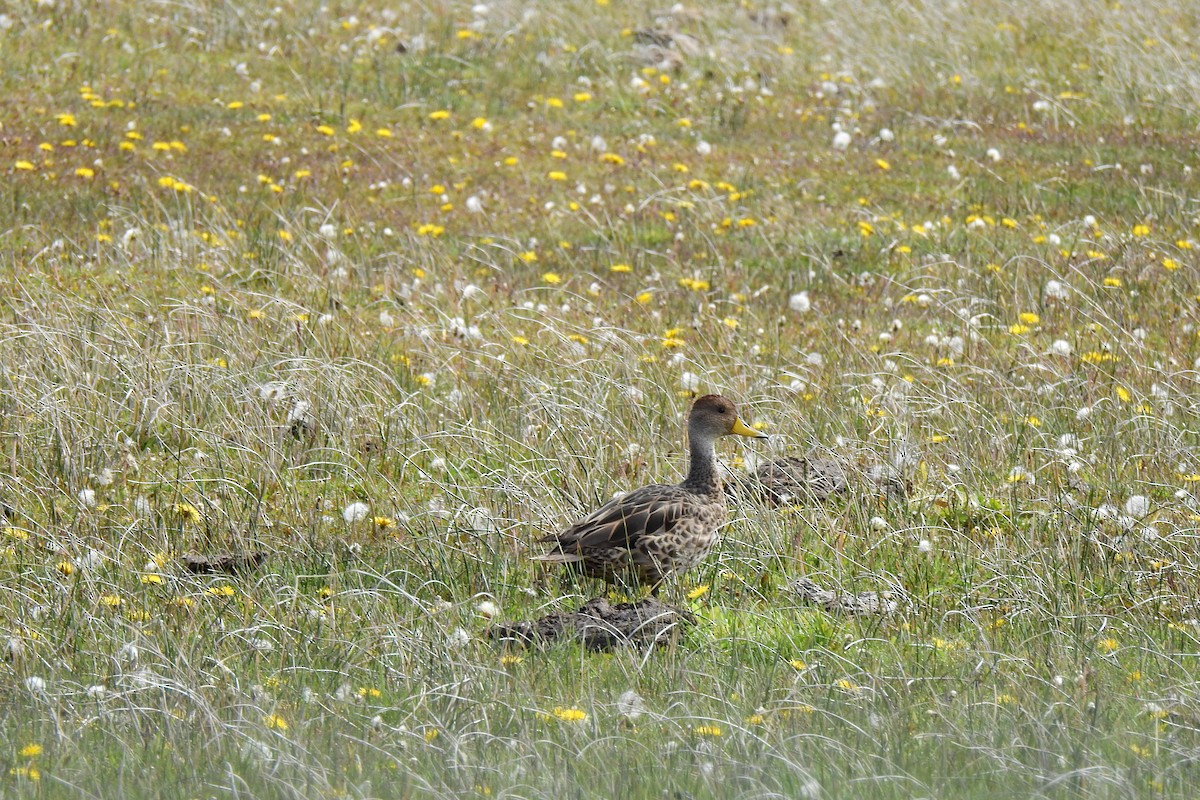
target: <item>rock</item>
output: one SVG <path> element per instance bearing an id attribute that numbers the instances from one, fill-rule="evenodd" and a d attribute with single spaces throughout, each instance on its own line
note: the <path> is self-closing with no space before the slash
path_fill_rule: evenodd
<path id="1" fill-rule="evenodd" d="M 823 589 L 809 578 L 805 577 L 790 583 L 789 588 L 804 600 L 820 606 L 830 613 L 853 615 L 884 615 L 893 613 L 899 609 L 899 602 L 893 592 L 864 592 L 856 594 L 843 593 Z"/>
<path id="2" fill-rule="evenodd" d="M 269 554 L 265 551 L 252 551 L 244 553 L 226 553 L 210 555 L 188 554 L 184 555 L 181 560 L 188 571 L 197 574 L 226 573 L 243 573 L 250 572 L 258 568 L 265 560 Z"/>
<path id="3" fill-rule="evenodd" d="M 695 618 L 690 612 L 678 609 L 651 597 L 636 602 L 612 604 L 605 598 L 594 598 L 573 612 L 556 612 L 536 620 L 495 625 L 488 629 L 487 636 L 494 641 L 528 646 L 567 637 L 580 639 L 587 649 L 595 651 L 609 650 L 621 646 L 660 646 L 667 643 L 681 627 L 695 625 Z"/>

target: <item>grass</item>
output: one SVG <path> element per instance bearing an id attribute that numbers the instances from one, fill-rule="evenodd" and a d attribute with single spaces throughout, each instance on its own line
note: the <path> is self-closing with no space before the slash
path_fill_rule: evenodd
<path id="1" fill-rule="evenodd" d="M 1196 11 L 1190 3 L 1082 4 L 1046 0 L 1020 8 L 854 2 L 783 7 L 719 2 L 657 15 L 628 2 L 388 4 L 157 4 L 121 0 L 100 8 L 63 2 L 19 5 L 0 15 L 0 495 L 10 510 L 1 536 L 0 795 L 17 797 L 112 796 L 487 797 L 1190 797 L 1200 736 L 1197 612 L 1198 357 Z M 563 583 L 534 569 L 532 543 L 620 490 L 681 475 L 683 415 L 694 393 L 720 390 L 773 435 L 770 445 L 722 445 L 729 466 L 821 445 L 863 465 L 918 452 L 909 501 L 884 505 L 862 497 L 782 511 L 741 503 L 714 554 L 668 589 L 701 623 L 664 650 L 592 655 L 571 644 L 507 652 L 482 637 L 492 615 L 514 620 L 574 606 L 599 587 Z M 904 601 L 892 617 L 845 619 L 802 603 L 786 586 L 802 574 L 831 589 L 895 591 Z M 257 549 L 273 554 L 259 571 L 239 576 L 189 576 L 178 556 Z M 673 66 L 636 43 L 634 29 L 677 26 L 699 45 Z"/>

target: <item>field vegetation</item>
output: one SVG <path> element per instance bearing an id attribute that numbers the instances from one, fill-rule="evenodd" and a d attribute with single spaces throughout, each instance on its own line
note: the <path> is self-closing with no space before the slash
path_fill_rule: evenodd
<path id="1" fill-rule="evenodd" d="M 0 437 L 0 795 L 7 797 L 392 797 L 901 798 L 1194 796 L 1200 752 L 1200 502 L 1200 206 L 1197 202 L 1200 7 L 1182 0 L 997 3 L 860 0 L 649 5 L 623 0 L 448 3 L 17 0 L 0 8 Z M 605 589 L 541 571 L 535 543 L 618 492 L 683 474 L 683 414 L 697 393 L 728 394 L 771 441 L 720 444 L 730 471 L 817 448 L 863 467 L 894 466 L 913 482 L 906 500 L 869 493 L 777 509 L 742 497 L 714 553 L 663 592 L 700 620 L 663 649 L 590 653 L 572 642 L 517 650 L 487 640 L 488 625 L 574 607 Z M 896 613 L 841 617 L 807 603 L 790 588 L 802 576 L 834 591 L 891 591 Z M 267 559 L 238 573 L 191 574 L 180 559 L 258 553 Z"/>

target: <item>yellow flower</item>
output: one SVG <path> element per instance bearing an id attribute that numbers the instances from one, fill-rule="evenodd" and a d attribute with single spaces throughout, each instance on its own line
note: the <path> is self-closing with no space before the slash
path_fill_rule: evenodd
<path id="1" fill-rule="evenodd" d="M 542 275 L 542 280 L 549 284 L 555 285 L 561 283 L 562 279 L 559 274 L 552 272 L 547 272 Z"/>
<path id="2" fill-rule="evenodd" d="M 235 595 L 235 591 L 233 587 L 228 585 L 210 587 L 207 591 L 208 594 L 217 597 L 232 597 Z"/>
<path id="3" fill-rule="evenodd" d="M 1115 638 L 1109 637 L 1098 642 L 1098 648 L 1104 652 L 1113 652 L 1119 648 L 1119 643 Z"/>
<path id="4" fill-rule="evenodd" d="M 99 597 L 99 603 L 103 606 L 110 608 L 117 608 L 121 606 L 123 602 L 122 598 L 118 595 L 108 594 L 104 594 Z"/>
<path id="5" fill-rule="evenodd" d="M 687 597 L 690 600 L 696 600 L 708 593 L 710 589 L 710 585 L 704 584 L 694 588 L 688 592 Z"/>
<path id="6" fill-rule="evenodd" d="M 547 177 L 551 180 L 556 181 L 565 181 L 567 177 L 566 173 L 561 171 L 551 171 L 547 173 Z"/>
<path id="7" fill-rule="evenodd" d="M 19 160 L 15 162 L 14 167 L 15 169 L 25 171 L 30 171 L 35 169 L 34 164 L 26 160 Z"/>
<path id="8" fill-rule="evenodd" d="M 74 573 L 75 568 L 71 562 L 63 560 L 56 565 L 56 569 L 63 575 L 68 577 Z"/>
<path id="9" fill-rule="evenodd" d="M 555 717 L 564 722 L 581 722 L 587 719 L 587 714 L 582 710 L 574 708 L 555 707 L 552 712 Z"/>
<path id="10" fill-rule="evenodd" d="M 385 516 L 375 516 L 373 520 L 375 527 L 381 530 L 389 529 L 395 527 L 396 523 L 392 518 Z"/>
<path id="11" fill-rule="evenodd" d="M 624 158 L 615 153 L 606 153 L 599 157 L 603 162 L 619 166 L 625 163 Z"/>
<path id="12" fill-rule="evenodd" d="M 163 580 L 162 576 L 154 573 L 149 573 L 147 574 L 143 574 L 140 578 L 141 584 L 154 585 L 162 584 Z"/>
<path id="13" fill-rule="evenodd" d="M 692 729 L 693 733 L 698 736 L 715 738 L 723 735 L 723 731 L 721 727 L 716 725 L 700 725 L 702 726 L 697 726 Z"/>
<path id="14" fill-rule="evenodd" d="M 176 503 L 173 507 L 174 513 L 180 517 L 186 523 L 195 524 L 199 522 L 201 518 L 199 511 L 196 507 L 188 503 Z"/>
<path id="15" fill-rule="evenodd" d="M 1038 314 L 1030 312 L 1023 312 L 1018 316 L 1021 322 L 1027 325 L 1035 325 L 1040 322 L 1040 318 Z"/>
<path id="16" fill-rule="evenodd" d="M 875 163 L 878 168 L 884 171 L 890 170 L 891 166 L 886 160 L 882 159 L 876 159 Z"/>
<path id="17" fill-rule="evenodd" d="M 436 110 L 428 115 L 428 119 L 435 121 L 444 120 L 450 117 L 450 112 L 447 110 Z"/>
<path id="18" fill-rule="evenodd" d="M 27 745 L 20 750 L 20 756 L 24 758 L 33 758 L 43 754 L 43 747 L 39 744 L 34 743 Z"/>
<path id="19" fill-rule="evenodd" d="M 288 730 L 288 724 L 284 718 L 276 714 L 271 714 L 264 717 L 264 723 L 268 728 L 283 731 Z"/>
<path id="20" fill-rule="evenodd" d="M 1132 227 L 1132 236 L 1139 238 L 1147 236 L 1150 232 L 1150 227 L 1145 224 L 1139 224 Z"/>

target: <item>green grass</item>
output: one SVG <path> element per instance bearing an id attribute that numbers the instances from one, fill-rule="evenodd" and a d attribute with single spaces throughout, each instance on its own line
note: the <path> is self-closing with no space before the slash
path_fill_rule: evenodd
<path id="1" fill-rule="evenodd" d="M 1200 237 L 1195 209 L 1199 17 L 1191 4 L 1036 3 L 1025 9 L 872 2 L 799 5 L 700 4 L 667 23 L 636 3 L 352 4 L 152 4 L 23 4 L 0 17 L 0 495 L 12 512 L 0 536 L 0 796 L 553 797 L 1191 797 L 1200 727 L 1197 530 Z M 695 392 L 722 391 L 774 436 L 769 444 L 721 445 L 730 468 L 820 445 L 864 466 L 918 451 L 911 498 L 887 505 L 862 495 L 799 510 L 739 504 L 715 552 L 666 591 L 698 614 L 699 625 L 657 652 L 588 653 L 574 643 L 510 652 L 487 641 L 488 613 L 519 620 L 574 606 L 601 589 L 538 572 L 533 543 L 619 491 L 681 475 L 683 416 Z M 901 609 L 885 618 L 839 618 L 802 602 L 787 585 L 804 574 L 828 589 L 896 592 Z M 256 573 L 213 578 L 185 574 L 179 555 L 257 549 L 273 554 Z M 631 32 L 675 24 L 700 45 L 674 68 L 651 67 Z M 835 124 L 853 135 L 844 151 L 833 147 Z M 788 303 L 801 290 L 812 300 L 805 314 Z"/>

